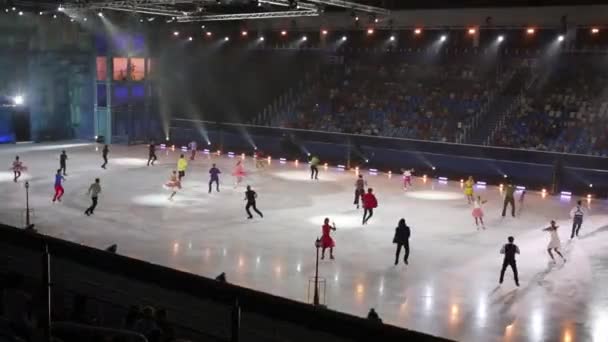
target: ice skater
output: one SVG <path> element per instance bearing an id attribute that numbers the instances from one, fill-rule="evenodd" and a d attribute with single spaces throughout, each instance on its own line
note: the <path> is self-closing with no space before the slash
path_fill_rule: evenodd
<path id="1" fill-rule="evenodd" d="M 464 183 L 464 193 L 467 199 L 468 204 L 471 204 L 474 200 L 474 184 L 475 184 L 474 180 L 472 176 L 469 176 L 467 180 Z"/>
<path id="2" fill-rule="evenodd" d="M 393 243 L 397 245 L 396 249 L 395 260 L 395 265 L 398 265 L 399 258 L 401 249 L 403 248 L 405 253 L 404 258 L 404 262 L 407 266 L 410 251 L 409 246 L 409 240 L 411 232 L 410 227 L 406 225 L 405 219 L 401 218 L 398 223 L 398 225 L 395 230 L 395 234 L 393 239 Z"/>
<path id="3" fill-rule="evenodd" d="M 149 156 L 147 164 L 147 166 L 154 165 L 154 162 L 157 161 L 156 150 L 156 146 L 154 141 L 151 141 L 148 147 L 149 147 Z"/>
<path id="4" fill-rule="evenodd" d="M 191 153 L 190 160 L 193 161 L 195 160 L 195 158 L 197 150 L 197 142 L 193 140 L 189 143 L 189 147 L 191 151 Z"/>
<path id="5" fill-rule="evenodd" d="M 107 144 L 105 144 L 102 150 L 102 157 L 104 162 L 101 166 L 101 168 L 106 169 L 106 166 L 108 162 L 108 157 L 109 149 Z"/>
<path id="6" fill-rule="evenodd" d="M 62 150 L 62 151 L 59 158 L 60 158 L 60 169 L 62 170 L 63 176 L 67 176 L 67 172 L 66 174 L 67 166 L 66 168 L 68 158 L 67 154 L 65 150 Z"/>
<path id="7" fill-rule="evenodd" d="M 483 211 L 482 207 L 487 201 L 481 199 L 481 196 L 477 196 L 477 199 L 474 201 L 473 206 L 472 216 L 475 218 L 475 223 L 478 231 L 480 227 L 479 225 L 481 222 L 481 225 L 482 229 L 486 229 L 483 219 L 484 214 Z"/>
<path id="8" fill-rule="evenodd" d="M 510 266 L 513 272 L 514 278 L 515 283 L 518 288 L 519 286 L 518 272 L 516 262 L 515 255 L 520 253 L 519 247 L 513 243 L 515 237 L 509 236 L 508 239 L 508 243 L 501 248 L 500 253 L 504 255 L 503 263 L 500 275 L 499 284 L 502 284 L 503 282 L 505 272 L 508 266 Z"/>
<path id="9" fill-rule="evenodd" d="M 256 205 L 257 193 L 251 189 L 251 186 L 247 185 L 245 195 L 245 200 L 247 201 L 246 206 L 245 208 L 248 215 L 248 219 L 252 219 L 253 217 L 249 209 L 251 208 L 262 218 L 263 218 L 263 214 L 257 209 Z"/>
<path id="10" fill-rule="evenodd" d="M 66 180 L 62 174 L 62 170 L 58 169 L 55 176 L 54 188 L 55 192 L 52 201 L 53 203 L 57 201 L 61 202 L 61 199 L 64 193 L 64 189 L 62 185 L 62 182 Z"/>
<path id="11" fill-rule="evenodd" d="M 14 175 L 14 182 L 17 182 L 18 180 L 21 176 L 23 171 L 27 170 L 27 167 L 23 165 L 21 161 L 19 156 L 16 156 L 15 159 L 12 164 L 11 170 L 13 171 Z"/>
<path id="12" fill-rule="evenodd" d="M 559 228 L 554 220 L 552 220 L 549 227 L 543 229 L 543 231 L 548 231 L 550 234 L 550 241 L 547 247 L 547 251 L 553 262 L 555 263 L 555 259 L 551 251 L 552 250 L 556 252 L 560 256 L 565 263 L 566 260 L 559 250 L 561 247 L 561 243 L 557 229 Z"/>
<path id="13" fill-rule="evenodd" d="M 171 192 L 170 196 L 169 196 L 168 200 L 173 201 L 173 199 L 179 189 L 181 189 L 181 183 L 175 170 L 173 170 L 169 180 L 168 182 L 164 184 L 164 187 L 170 190 Z"/>
<path id="14" fill-rule="evenodd" d="M 232 173 L 235 178 L 234 188 L 236 189 L 239 184 L 241 183 L 246 173 L 245 172 L 244 167 L 241 160 L 238 160 L 234 168 L 233 173 Z"/>
<path id="15" fill-rule="evenodd" d="M 510 205 L 511 207 L 511 213 L 512 217 L 516 217 L 515 212 L 516 210 L 515 205 L 514 194 L 515 190 L 516 190 L 511 181 L 509 181 L 505 188 L 504 200 L 502 214 L 503 219 L 506 215 L 507 206 Z"/>
<path id="16" fill-rule="evenodd" d="M 364 180 L 362 175 L 360 174 L 357 179 L 355 183 L 355 187 L 354 200 L 353 204 L 356 205 L 356 208 L 359 209 L 359 204 L 361 197 L 365 192 L 365 187 L 367 186 L 367 182 Z"/>
<path id="17" fill-rule="evenodd" d="M 335 246 L 335 241 L 331 238 L 330 234 L 331 230 L 336 231 L 335 223 L 329 224 L 330 219 L 325 217 L 324 222 L 322 227 L 322 231 L 321 244 L 322 252 L 321 259 L 323 260 L 325 256 L 325 251 L 328 247 L 330 251 L 330 259 L 332 260 L 334 259 L 333 250 Z"/>
<path id="18" fill-rule="evenodd" d="M 526 192 L 526 190 L 522 190 L 522 191 L 518 200 L 518 204 L 519 208 L 518 207 L 517 215 L 518 217 L 521 216 L 523 210 L 525 198 Z"/>
<path id="19" fill-rule="evenodd" d="M 318 157 L 316 156 L 312 156 L 310 160 L 311 180 L 313 179 L 318 180 L 318 172 L 319 174 L 318 166 L 320 163 L 320 161 Z"/>
<path id="20" fill-rule="evenodd" d="M 182 179 L 185 177 L 185 173 L 188 166 L 188 163 L 183 154 L 181 154 L 179 160 L 178 158 L 177 166 L 178 174 L 178 178 L 181 184 Z"/>
<path id="21" fill-rule="evenodd" d="M 406 190 L 410 187 L 412 187 L 412 174 L 414 170 L 415 169 L 402 169 L 403 177 L 403 189 Z"/>
<path id="22" fill-rule="evenodd" d="M 209 185 L 209 193 L 211 193 L 212 189 L 212 185 L 215 181 L 216 187 L 216 191 L 220 193 L 219 186 L 219 175 L 221 172 L 216 166 L 216 164 L 212 164 L 212 168 L 209 171 L 210 176 Z"/>
<path id="23" fill-rule="evenodd" d="M 93 214 L 96 207 L 98 203 L 98 197 L 102 190 L 100 184 L 100 179 L 96 178 L 94 183 L 91 184 L 88 190 L 87 194 L 92 196 L 91 197 L 92 203 L 90 207 L 86 209 L 85 214 L 85 215 L 89 216 Z"/>
<path id="24" fill-rule="evenodd" d="M 582 201 L 578 199 L 577 204 L 574 208 L 573 207 L 570 212 L 570 216 L 573 220 L 571 236 L 570 240 L 574 238 L 574 236 L 578 237 L 579 236 L 579 232 L 583 222 L 583 218 L 586 213 L 586 211 L 582 206 Z"/>
<path id="25" fill-rule="evenodd" d="M 378 205 L 377 199 L 373 193 L 373 189 L 372 188 L 368 188 L 368 192 L 362 195 L 362 199 L 364 211 L 362 223 L 363 225 L 367 224 L 368 220 L 373 216 L 373 209 L 375 209 Z"/>
<path id="26" fill-rule="evenodd" d="M 256 169 L 261 168 L 265 168 L 265 167 L 267 164 L 267 160 L 263 151 L 257 150 L 255 154 L 256 158 L 255 159 L 255 165 Z"/>

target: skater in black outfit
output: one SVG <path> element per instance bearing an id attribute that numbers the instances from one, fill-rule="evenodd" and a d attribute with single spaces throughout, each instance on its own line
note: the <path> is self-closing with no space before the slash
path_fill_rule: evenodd
<path id="1" fill-rule="evenodd" d="M 510 204 L 511 206 L 511 211 L 512 217 L 516 217 L 515 212 L 516 208 L 515 207 L 514 193 L 516 189 L 515 188 L 511 182 L 509 180 L 509 182 L 505 188 L 504 202 L 503 204 L 502 217 L 505 217 L 506 215 L 507 206 Z"/>
<path id="2" fill-rule="evenodd" d="M 578 200 L 577 203 L 576 207 L 572 208 L 571 212 L 570 210 L 570 215 L 573 220 L 572 230 L 571 235 L 571 239 L 573 239 L 576 235 L 578 238 L 579 232 L 583 222 L 583 218 L 585 214 L 585 211 L 582 206 L 582 201 Z"/>
<path id="3" fill-rule="evenodd" d="M 356 205 L 356 208 L 359 209 L 359 202 L 362 196 L 365 192 L 365 187 L 368 183 L 364 180 L 362 175 L 359 175 L 357 181 L 356 179 L 355 188 L 355 195 L 353 204 Z"/>
<path id="4" fill-rule="evenodd" d="M 60 155 L 60 169 L 65 177 L 66 175 L 67 177 L 66 169 L 66 165 L 68 157 L 65 150 L 62 150 L 62 152 Z"/>
<path id="5" fill-rule="evenodd" d="M 98 202 L 98 196 L 101 192 L 100 179 L 96 178 L 94 183 L 92 183 L 87 193 L 91 195 L 92 204 L 91 205 L 85 212 L 86 215 L 89 216 L 93 214 Z"/>
<path id="6" fill-rule="evenodd" d="M 253 217 L 249 209 L 250 208 L 252 207 L 255 212 L 261 217 L 263 218 L 263 214 L 257 209 L 256 204 L 257 193 L 255 191 L 251 190 L 251 188 L 248 184 L 247 189 L 245 193 L 245 199 L 247 202 L 246 207 L 246 211 L 248 215 L 248 219 L 252 219 Z"/>
<path id="7" fill-rule="evenodd" d="M 216 166 L 216 164 L 212 164 L 212 168 L 209 171 L 210 176 L 209 185 L 209 193 L 211 193 L 212 189 L 212 183 L 216 182 L 216 189 L 218 193 L 219 191 L 219 177 L 220 171 Z"/>
<path id="8" fill-rule="evenodd" d="M 102 157 L 104 161 L 104 162 L 101 167 L 104 169 L 106 169 L 106 166 L 108 162 L 108 157 L 109 149 L 107 144 L 105 144 L 103 149 L 102 152 Z"/>
<path id="9" fill-rule="evenodd" d="M 409 240 L 411 231 L 409 227 L 405 224 L 405 219 L 401 218 L 399 222 L 398 226 L 395 230 L 395 234 L 393 240 L 393 241 L 397 246 L 395 258 L 395 265 L 397 265 L 399 260 L 400 253 L 402 246 L 404 249 L 404 262 L 407 266 L 409 255 Z"/>
<path id="10" fill-rule="evenodd" d="M 149 158 L 147 164 L 148 166 L 153 165 L 154 165 L 154 163 L 157 159 L 157 157 L 155 153 L 156 149 L 156 146 L 154 142 L 152 141 L 149 145 Z"/>
<path id="11" fill-rule="evenodd" d="M 518 272 L 515 257 L 516 254 L 520 254 L 520 250 L 519 250 L 518 246 L 513 243 L 514 239 L 511 235 L 508 238 L 508 243 L 503 246 L 500 252 L 502 254 L 504 254 L 504 258 L 499 281 L 499 284 L 503 284 L 504 274 L 508 266 L 512 268 L 514 276 L 515 283 L 519 288 Z"/>

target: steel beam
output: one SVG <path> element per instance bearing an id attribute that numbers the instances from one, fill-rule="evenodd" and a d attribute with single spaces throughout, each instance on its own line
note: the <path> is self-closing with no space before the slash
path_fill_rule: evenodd
<path id="1" fill-rule="evenodd" d="M 271 12 L 249 13 L 227 14 L 213 14 L 193 16 L 185 16 L 177 17 L 177 21 L 185 23 L 186 22 L 215 21 L 242 20 L 260 19 L 279 18 L 314 16 L 319 16 L 319 11 L 299 10 L 295 10 L 293 11 L 277 11 Z"/>
<path id="2" fill-rule="evenodd" d="M 375 13 L 383 15 L 389 15 L 390 11 L 386 9 L 380 7 L 365 5 L 350 1 L 340 0 L 306 0 L 307 2 L 345 8 L 357 11 Z"/>

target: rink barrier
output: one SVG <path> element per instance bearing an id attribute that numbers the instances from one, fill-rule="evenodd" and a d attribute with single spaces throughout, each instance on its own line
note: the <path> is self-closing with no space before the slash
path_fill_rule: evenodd
<path id="1" fill-rule="evenodd" d="M 16 272 L 33 279 L 39 279 L 45 264 L 41 263 L 43 249 L 48 248 L 50 259 L 50 278 L 52 282 L 52 291 L 69 290 L 86 296 L 97 301 L 127 308 L 132 304 L 149 305 L 167 308 L 175 326 L 191 330 L 198 338 L 194 340 L 226 342 L 231 340 L 233 309 L 237 299 L 240 313 L 240 336 L 247 336 L 247 341 L 342 342 L 353 341 L 405 341 L 440 342 L 449 340 L 385 324 L 377 324 L 366 319 L 322 308 L 246 288 L 158 265 L 76 243 L 0 224 L 0 269 L 5 272 Z M 303 292 L 307 284 L 302 284 Z"/>

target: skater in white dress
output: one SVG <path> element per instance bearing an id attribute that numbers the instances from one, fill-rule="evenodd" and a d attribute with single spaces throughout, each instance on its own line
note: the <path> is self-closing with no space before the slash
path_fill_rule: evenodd
<path id="1" fill-rule="evenodd" d="M 552 253 L 552 250 L 556 252 L 560 256 L 565 263 L 566 260 L 559 250 L 561 248 L 561 244 L 559 236 L 557 230 L 560 227 L 556 225 L 555 220 L 552 220 L 549 227 L 542 230 L 550 232 L 550 241 L 547 247 L 547 251 L 553 262 L 555 262 L 555 259 Z"/>

